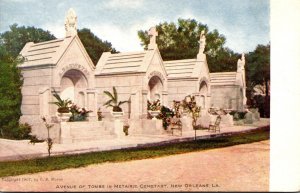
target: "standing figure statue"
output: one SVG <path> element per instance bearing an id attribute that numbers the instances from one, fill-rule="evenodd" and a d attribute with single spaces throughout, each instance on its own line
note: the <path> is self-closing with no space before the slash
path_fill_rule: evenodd
<path id="1" fill-rule="evenodd" d="M 199 53 L 204 53 L 205 45 L 206 47 L 206 41 L 205 32 L 203 29 L 200 34 L 200 38 L 199 43 L 200 44 Z"/>

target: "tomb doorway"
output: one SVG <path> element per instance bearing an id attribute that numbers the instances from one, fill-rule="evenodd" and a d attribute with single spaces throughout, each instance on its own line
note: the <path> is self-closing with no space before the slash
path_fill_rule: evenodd
<path id="1" fill-rule="evenodd" d="M 64 74 L 61 80 L 61 98 L 64 99 L 69 99 L 80 107 L 85 107 L 87 103 L 86 100 L 86 90 L 88 86 L 88 83 L 86 78 L 82 72 L 78 70 L 72 69 L 71 69 Z"/>
<path id="2" fill-rule="evenodd" d="M 148 98 L 150 101 L 154 101 L 158 99 L 161 101 L 162 101 L 163 82 L 162 81 L 158 76 L 154 76 L 149 80 L 148 87 L 149 91 L 148 94 Z"/>
<path id="3" fill-rule="evenodd" d="M 207 83 L 204 81 L 203 80 L 200 84 L 199 94 L 200 96 L 200 105 L 202 109 L 205 109 L 207 105 L 207 101 L 208 89 Z"/>

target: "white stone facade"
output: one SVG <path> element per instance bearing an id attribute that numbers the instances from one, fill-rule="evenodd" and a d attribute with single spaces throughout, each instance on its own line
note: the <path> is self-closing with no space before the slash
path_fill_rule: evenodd
<path id="1" fill-rule="evenodd" d="M 22 91 L 23 96 L 21 109 L 22 113 L 21 121 L 30 123 L 33 128 L 33 133 L 40 137 L 45 137 L 46 131 L 40 117 L 44 116 L 55 125 L 51 133 L 59 142 L 61 135 L 61 126 L 57 121 L 57 107 L 51 103 L 56 99 L 51 95 L 54 89 L 65 99 L 69 98 L 75 103 L 92 111 L 88 118 L 89 122 L 97 121 L 97 108 L 101 108 L 105 120 L 112 120 L 111 110 L 103 106 L 107 99 L 103 91 L 112 91 L 112 87 L 115 86 L 121 101 L 126 100 L 131 101 L 121 106 L 125 114 L 123 117 L 137 127 L 131 129 L 137 133 L 146 128 L 150 128 L 151 121 L 142 120 L 147 118 L 147 100 L 161 99 L 163 105 L 172 106 L 172 100 L 181 100 L 189 94 L 195 95 L 197 102 L 202 108 L 204 115 L 211 106 L 223 108 L 231 108 L 237 110 L 243 110 L 245 103 L 245 72 L 244 68 L 245 62 L 244 58 L 238 61 L 238 71 L 229 73 L 209 73 L 206 56 L 203 52 L 205 47 L 205 34 L 201 32 L 199 53 L 195 59 L 168 61 L 163 61 L 155 40 L 157 33 L 154 27 L 150 29 L 151 42 L 147 51 L 112 54 L 109 52 L 103 53 L 95 68 L 76 32 L 77 26 L 77 17 L 73 9 L 66 17 L 66 38 L 39 43 L 27 43 L 20 54 L 26 59 L 20 66 L 24 80 Z M 159 130 L 156 125 L 153 130 Z M 91 127 L 98 125 L 93 123 Z"/>

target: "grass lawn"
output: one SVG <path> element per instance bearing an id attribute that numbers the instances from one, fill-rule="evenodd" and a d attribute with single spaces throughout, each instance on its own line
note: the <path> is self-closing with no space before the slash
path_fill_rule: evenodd
<path id="1" fill-rule="evenodd" d="M 0 162 L 0 177 L 10 176 L 54 170 L 59 170 L 69 168 L 74 168 L 86 166 L 92 164 L 96 164 L 108 162 L 118 162 L 151 158 L 191 152 L 224 147 L 255 142 L 264 140 L 268 140 L 270 136 L 268 128 L 261 129 L 246 133 L 222 137 L 207 139 L 201 139 L 194 141 L 184 142 L 173 144 L 162 145 L 153 147 L 147 147 L 135 149 L 129 149 L 98 152 L 64 156 L 57 156 L 27 160 Z"/>

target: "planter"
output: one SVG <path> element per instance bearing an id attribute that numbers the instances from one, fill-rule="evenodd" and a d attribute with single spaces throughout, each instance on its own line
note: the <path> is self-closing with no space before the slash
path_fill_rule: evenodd
<path id="1" fill-rule="evenodd" d="M 72 113 L 68 112 L 70 113 L 58 113 L 58 117 L 59 117 L 61 122 L 65 122 L 69 121 L 69 120 L 72 115 Z"/>
<path id="2" fill-rule="evenodd" d="M 125 125 L 123 127 L 123 131 L 125 134 L 126 137 L 129 133 L 128 132 L 129 126 Z"/>
<path id="3" fill-rule="evenodd" d="M 152 120 L 156 120 L 157 119 L 156 116 L 158 116 L 160 113 L 160 111 L 148 111 L 151 116 L 152 116 Z"/>
<path id="4" fill-rule="evenodd" d="M 58 113 L 69 113 L 70 111 L 68 107 L 59 107 L 57 110 Z"/>
<path id="5" fill-rule="evenodd" d="M 124 113 L 122 110 L 121 112 L 111 111 L 112 116 L 116 119 L 118 119 L 124 115 Z"/>

